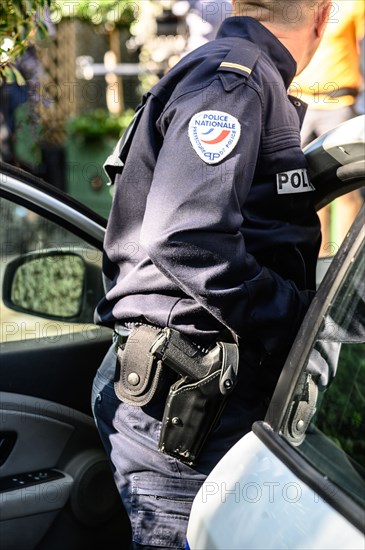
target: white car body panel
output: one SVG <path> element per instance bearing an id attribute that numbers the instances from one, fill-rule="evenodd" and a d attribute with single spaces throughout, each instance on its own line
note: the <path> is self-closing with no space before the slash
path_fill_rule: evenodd
<path id="1" fill-rule="evenodd" d="M 281 549 L 326 550 L 365 550 L 365 540 L 363 534 L 286 467 L 258 438 L 254 433 L 250 432 L 239 441 L 222 459 L 208 477 L 194 500 L 188 528 L 187 540 L 191 550 L 277 550 Z"/>

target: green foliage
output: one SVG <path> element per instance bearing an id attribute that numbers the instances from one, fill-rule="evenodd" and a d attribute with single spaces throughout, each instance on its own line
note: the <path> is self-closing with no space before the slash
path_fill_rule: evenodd
<path id="1" fill-rule="evenodd" d="M 338 370 L 335 378 L 325 395 L 325 399 L 317 417 L 316 426 L 334 441 L 351 457 L 365 468 L 365 344 L 342 344 Z"/>
<path id="2" fill-rule="evenodd" d="M 98 109 L 89 113 L 75 117 L 69 120 L 68 127 L 69 134 L 82 140 L 87 142 L 96 141 L 104 137 L 109 137 L 114 139 L 118 139 L 128 126 L 135 112 L 131 109 L 126 110 L 122 115 L 112 115 L 105 110 L 101 109 Z"/>
<path id="3" fill-rule="evenodd" d="M 38 39 L 44 38 L 47 33 L 47 29 L 39 16 L 50 4 L 51 0 L 1 0 L 0 5 L 0 77 L 6 81 L 17 81 L 19 85 L 24 83 L 23 78 L 14 65 L 15 61 L 24 53 L 28 46 Z"/>
<path id="4" fill-rule="evenodd" d="M 138 9 L 138 2 L 127 0 L 52 0 L 54 20 L 58 22 L 61 18 L 78 18 L 89 22 L 95 25 L 115 26 L 129 28 L 136 18 Z"/>
<path id="5" fill-rule="evenodd" d="M 37 41 L 44 39 L 47 35 L 47 28 L 44 22 L 47 18 L 55 25 L 65 18 L 78 18 L 89 22 L 95 25 L 104 25 L 107 30 L 112 30 L 115 26 L 129 28 L 138 16 L 138 1 L 132 2 L 129 0 L 0 0 L 0 78 L 5 81 L 16 81 L 20 84 L 24 84 L 24 80 L 14 64 L 30 45 Z"/>

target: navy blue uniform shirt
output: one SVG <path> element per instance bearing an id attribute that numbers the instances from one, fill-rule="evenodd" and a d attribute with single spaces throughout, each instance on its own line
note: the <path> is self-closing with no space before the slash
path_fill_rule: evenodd
<path id="1" fill-rule="evenodd" d="M 291 343 L 314 294 L 316 261 L 320 242 L 319 222 L 312 202 L 313 188 L 306 171 L 306 160 L 300 146 L 300 123 L 306 107 L 299 101 L 287 97 L 287 89 L 296 71 L 296 63 L 284 46 L 260 23 L 249 17 L 233 17 L 224 21 L 216 39 L 187 55 L 146 95 L 131 134 L 120 154 L 125 168 L 115 166 L 115 192 L 105 240 L 104 269 L 107 296 L 97 305 L 96 322 L 112 326 L 116 320 L 123 323 L 138 322 L 174 328 L 204 344 L 211 343 L 226 326 L 245 342 L 251 342 L 268 354 L 283 353 Z"/>

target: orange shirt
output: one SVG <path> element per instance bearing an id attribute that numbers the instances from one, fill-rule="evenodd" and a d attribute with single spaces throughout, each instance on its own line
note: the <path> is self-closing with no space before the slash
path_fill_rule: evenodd
<path id="1" fill-rule="evenodd" d="M 359 89 L 362 79 L 360 70 L 359 43 L 364 34 L 365 0 L 334 0 L 328 23 L 321 43 L 311 62 L 302 73 L 295 77 L 291 87 L 291 93 L 309 104 L 309 108 L 322 109 L 334 109 L 353 104 L 356 98 L 349 95 L 332 98 L 329 94 L 345 88 L 352 88 Z"/>

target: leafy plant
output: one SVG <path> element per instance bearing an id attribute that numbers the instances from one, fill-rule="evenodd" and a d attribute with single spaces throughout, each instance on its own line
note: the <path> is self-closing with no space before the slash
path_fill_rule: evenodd
<path id="1" fill-rule="evenodd" d="M 40 16 L 40 13 L 50 6 L 51 0 L 1 0 L 0 5 L 0 76 L 3 81 L 16 80 L 18 84 L 23 84 L 24 80 L 22 76 L 15 66 L 16 61 L 36 39 L 43 39 L 47 34 L 47 29 Z"/>
<path id="2" fill-rule="evenodd" d="M 338 370 L 334 382 L 326 392 L 324 404 L 318 413 L 316 425 L 328 436 L 332 438 L 346 453 L 365 468 L 364 452 L 365 448 L 365 383 L 365 343 L 361 344 L 342 344 Z"/>
<path id="3" fill-rule="evenodd" d="M 128 126 L 134 114 L 134 110 L 130 109 L 125 111 L 120 115 L 112 115 L 107 111 L 102 109 L 98 109 L 93 111 L 70 119 L 68 123 L 68 131 L 70 135 L 77 137 L 81 140 L 87 142 L 96 141 L 102 137 L 109 137 L 117 140 L 123 132 Z"/>
<path id="4" fill-rule="evenodd" d="M 124 27 L 129 28 L 132 23 L 137 17 L 138 6 L 138 2 L 130 2 L 130 0 L 98 0 L 91 2 L 88 0 L 53 0 L 52 5 L 52 11 L 55 22 L 59 22 L 60 19 L 67 18 L 78 18 L 89 22 L 95 25 L 100 25 Z"/>
<path id="5" fill-rule="evenodd" d="M 89 22 L 95 25 L 104 25 L 106 29 L 110 31 L 115 27 L 124 27 L 129 28 L 138 16 L 138 2 L 131 2 L 127 0 L 96 0 L 92 2 L 88 0 L 1 0 L 0 5 L 0 78 L 4 81 L 12 81 L 16 80 L 18 84 L 24 84 L 24 79 L 16 67 L 15 62 L 33 42 L 46 38 L 48 31 L 44 21 L 47 17 L 53 25 L 65 18 L 78 18 Z"/>

